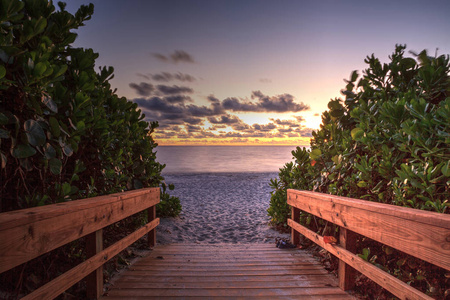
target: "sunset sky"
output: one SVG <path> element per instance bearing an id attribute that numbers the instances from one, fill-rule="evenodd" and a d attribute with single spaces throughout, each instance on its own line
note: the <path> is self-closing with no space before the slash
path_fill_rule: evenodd
<path id="1" fill-rule="evenodd" d="M 196 1 L 182 0 L 140 1 L 126 0 L 68 0 L 66 9 L 73 14 L 81 4 L 93 3 L 95 7 L 93 18 L 77 31 L 79 35 L 74 46 L 93 49 L 100 54 L 97 65 L 115 67 L 115 78 L 111 81 L 113 88 L 117 88 L 117 94 L 137 103 L 149 121 L 158 121 L 160 125 L 154 136 L 159 145 L 213 145 L 217 144 L 236 145 L 264 144 L 277 145 L 308 145 L 312 130 L 318 129 L 321 122 L 320 116 L 331 98 L 340 97 L 340 91 L 345 85 L 343 79 L 348 78 L 353 70 L 361 71 L 366 68 L 363 58 L 373 53 L 385 63 L 397 44 L 406 44 L 409 50 L 418 52 L 427 48 L 430 54 L 450 54 L 450 0 L 406 1 L 320 1 L 210 0 Z"/>

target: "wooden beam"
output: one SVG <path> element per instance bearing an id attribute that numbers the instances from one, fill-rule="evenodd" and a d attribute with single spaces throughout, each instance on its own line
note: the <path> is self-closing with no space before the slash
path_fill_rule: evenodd
<path id="1" fill-rule="evenodd" d="M 338 271 L 339 283 L 340 288 L 345 291 L 354 289 L 356 278 L 356 273 L 355 269 L 341 260 L 339 260 L 339 267 Z M 342 227 L 340 227 L 339 243 L 341 247 L 352 253 L 356 253 L 356 234 L 353 232 Z"/>
<path id="2" fill-rule="evenodd" d="M 102 265 L 86 277 L 86 281 L 87 299 L 99 299 L 103 294 L 103 265 Z M 87 235 L 86 240 L 86 253 L 88 258 L 92 257 L 99 253 L 103 250 L 103 230 L 101 229 Z"/>
<path id="3" fill-rule="evenodd" d="M 298 232 L 296 232 L 292 227 L 291 230 L 291 241 L 293 245 L 298 245 L 300 241 L 300 238 Z M 300 216 L 300 209 L 297 208 L 293 206 L 291 206 L 291 218 L 296 221 L 298 221 Z"/>
<path id="4" fill-rule="evenodd" d="M 339 259 L 343 261 L 381 286 L 388 290 L 393 294 L 401 299 L 416 300 L 421 300 L 426 299 L 431 300 L 434 299 L 417 290 L 400 280 L 394 277 L 345 249 L 337 245 L 324 243 L 323 237 L 317 234 L 296 222 L 291 219 L 288 219 L 288 225 L 292 227 L 297 231 L 317 244 L 328 251 Z"/>
<path id="5" fill-rule="evenodd" d="M 24 297 L 23 300 L 36 299 L 53 299 L 70 287 L 82 279 L 105 263 L 147 233 L 156 227 L 159 223 L 159 217 L 119 241 L 111 246 L 83 262 L 65 273 Z"/>
<path id="6" fill-rule="evenodd" d="M 0 214 L 0 273 L 5 271 L 79 238 L 98 230 L 159 203 L 160 192 L 158 187 L 145 189 L 91 198 L 69 202 L 9 212 Z"/>
<path id="7" fill-rule="evenodd" d="M 313 214 L 342 227 L 419 258 L 443 268 L 450 270 L 450 215 L 437 213 L 354 199 L 313 192 L 293 190 L 289 189 L 287 203 L 302 210 Z"/>
<path id="8" fill-rule="evenodd" d="M 154 229 L 149 232 L 147 237 L 148 239 L 148 244 L 149 248 L 153 248 L 156 244 L 156 229 Z M 156 217 L 156 206 L 153 206 L 147 210 L 148 216 L 148 222 L 149 222 L 153 221 Z"/>

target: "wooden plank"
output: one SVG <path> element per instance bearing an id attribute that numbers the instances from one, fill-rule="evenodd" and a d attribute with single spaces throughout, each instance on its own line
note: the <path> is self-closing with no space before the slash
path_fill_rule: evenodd
<path id="1" fill-rule="evenodd" d="M 340 226 L 363 235 L 443 268 L 450 270 L 450 215 L 429 212 L 383 204 L 360 200 L 304 191 L 288 190 L 288 204 L 332 222 Z"/>
<path id="2" fill-rule="evenodd" d="M 273 275 L 274 276 L 292 275 L 313 274 L 326 274 L 328 273 L 325 269 L 318 267 L 314 268 L 306 269 L 278 270 L 269 270 L 265 271 L 261 270 L 249 270 L 245 269 L 237 270 L 211 270 L 207 272 L 208 275 L 213 276 L 233 276 L 235 277 L 252 275 L 257 276 Z M 175 276 L 173 277 L 182 276 L 189 276 L 193 277 L 202 276 L 204 275 L 196 271 L 182 271 L 184 270 L 176 271 L 167 271 L 137 270 L 129 270 L 129 272 L 136 276 L 137 275 L 146 277 L 147 276 Z"/>
<path id="3" fill-rule="evenodd" d="M 355 287 L 356 277 L 357 274 L 355 269 L 341 260 L 339 260 L 338 279 L 339 277 L 339 286 L 342 290 L 346 291 L 351 290 Z M 342 227 L 340 227 L 339 243 L 342 248 L 352 253 L 356 253 L 356 234 L 353 232 Z"/>
<path id="4" fill-rule="evenodd" d="M 303 300 L 328 300 L 349 299 L 355 299 L 347 295 L 302 295 L 301 298 Z M 126 300 L 133 300 L 154 299 L 161 299 L 160 295 L 155 297 L 148 295 L 143 297 L 141 296 L 127 296 Z M 244 297 L 233 297 L 233 299 L 239 300 L 256 299 L 268 299 L 268 297 L 262 296 L 248 296 Z M 277 296 L 276 299 L 279 300 L 283 300 L 285 299 L 290 300 L 295 299 L 299 299 L 299 297 L 287 296 Z M 229 300 L 231 297 L 223 296 L 215 296 L 214 299 L 217 300 Z M 112 300 L 122 300 L 125 298 L 118 296 L 111 296 L 106 298 Z M 179 299 L 181 297 L 172 297 L 164 296 L 165 300 L 175 299 Z M 211 299 L 211 297 L 195 297 L 195 299 L 207 299 Z"/>
<path id="5" fill-rule="evenodd" d="M 183 289 L 187 288 L 198 289 L 214 289 L 218 288 L 235 289 L 250 288 L 254 289 L 293 288 L 300 288 L 307 287 L 311 288 L 320 287 L 337 287 L 334 281 L 326 280 L 326 276 L 322 276 L 323 280 L 307 281 L 282 281 L 276 280 L 260 281 L 224 281 L 204 282 L 200 280 L 193 282 L 174 282 L 152 283 L 150 285 L 148 281 L 125 282 L 114 284 L 114 288 L 123 289 L 140 289 L 144 288 L 149 289 L 167 289 L 172 288 Z"/>
<path id="6" fill-rule="evenodd" d="M 159 188 L 150 188 L 141 190 L 98 197 L 57 204 L 5 213 L 0 214 L 0 241 L 0 273 L 5 271 L 70 242 L 123 219 L 159 203 Z"/>
<path id="7" fill-rule="evenodd" d="M 244 267 L 241 265 L 232 264 L 228 263 L 227 265 L 222 264 L 217 266 L 218 265 L 202 266 L 194 266 L 190 264 L 174 265 L 140 265 L 136 264 L 129 268 L 130 270 L 137 271 L 137 270 L 148 271 L 152 270 L 157 271 L 199 271 L 222 270 L 222 271 L 229 270 L 242 270 Z M 316 264 L 310 264 L 306 265 L 302 264 L 268 265 L 260 265 L 256 266 L 246 265 L 245 268 L 247 270 L 285 270 L 297 269 L 301 270 L 314 269 L 323 269 Z"/>
<path id="8" fill-rule="evenodd" d="M 322 199 L 331 201 L 335 203 L 341 204 L 374 212 L 382 210 L 385 214 L 392 215 L 408 220 L 409 220 L 413 214 L 415 222 L 431 225 L 435 225 L 439 227 L 450 229 L 450 225 L 448 221 L 448 215 L 440 213 L 427 211 L 405 207 L 392 205 L 364 200 L 321 193 L 309 191 L 304 191 L 288 189 L 288 193 L 292 192 L 298 195 L 302 195 L 317 199 Z"/>
<path id="9" fill-rule="evenodd" d="M 159 188 L 144 188 L 141 189 L 107 195 L 88 198 L 37 207 L 6 212 L 0 214 L 0 228 L 7 229 L 24 225 L 61 215 L 70 214 L 74 210 L 79 210 L 90 209 L 110 203 L 112 201 L 116 201 L 148 194 L 154 196 L 159 195 Z"/>
<path id="10" fill-rule="evenodd" d="M 324 287 L 308 288 L 304 287 L 304 288 L 262 289 L 192 289 L 188 288 L 182 289 L 174 289 L 176 288 L 164 289 L 115 289 L 107 293 L 111 296 L 119 296 L 128 299 L 131 297 L 141 296 L 166 297 L 215 297 L 219 296 L 234 297 L 259 297 L 263 296 L 267 298 L 271 297 L 286 296 L 302 296 L 311 295 L 324 296 L 347 295 L 338 288 L 332 287 Z"/>
<path id="11" fill-rule="evenodd" d="M 98 299 L 103 293 L 103 265 L 102 265 L 86 277 L 86 283 L 87 297 L 90 299 Z M 103 230 L 101 229 L 87 235 L 86 242 L 86 254 L 88 258 L 89 258 L 99 253 L 103 250 Z"/>
<path id="12" fill-rule="evenodd" d="M 116 243 L 78 265 L 65 273 L 24 297 L 25 300 L 32 299 L 52 299 L 54 298 L 95 270 L 133 243 L 153 229 L 159 224 L 159 217 L 153 221 L 145 225 Z"/>
<path id="13" fill-rule="evenodd" d="M 212 282 L 246 281 L 247 282 L 270 282 L 274 281 L 281 282 L 295 281 L 300 282 L 308 282 L 310 281 L 314 282 L 318 281 L 329 282 L 334 286 L 337 286 L 336 278 L 328 273 L 314 274 L 290 275 L 277 276 L 275 281 L 273 275 L 238 276 L 208 276 L 207 274 L 203 274 L 203 276 L 189 277 L 191 276 L 159 276 L 145 277 L 134 275 L 128 272 L 124 272 L 114 284 L 115 287 L 120 282 L 147 282 L 148 284 L 159 283 L 174 283 L 172 282 L 181 283 Z"/>
<path id="14" fill-rule="evenodd" d="M 422 299 L 427 299 L 431 300 L 432 298 L 408 285 L 402 281 L 392 276 L 368 262 L 359 257 L 347 250 L 337 245 L 324 243 L 323 237 L 317 234 L 296 222 L 288 218 L 288 225 L 294 228 L 303 235 L 311 240 L 334 255 L 339 259 L 352 266 L 353 268 L 362 273 L 372 280 L 388 290 L 393 294 L 401 299 L 417 300 Z"/>

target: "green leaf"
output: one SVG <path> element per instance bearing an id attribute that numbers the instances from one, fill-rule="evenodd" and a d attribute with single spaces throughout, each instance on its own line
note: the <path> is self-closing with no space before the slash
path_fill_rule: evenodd
<path id="1" fill-rule="evenodd" d="M 310 153 L 310 157 L 312 160 L 316 160 L 320 157 L 322 153 L 320 149 L 313 149 Z"/>
<path id="2" fill-rule="evenodd" d="M 4 125 L 8 123 L 8 119 L 9 120 L 7 116 L 2 113 L 0 113 L 0 125 Z"/>
<path id="3" fill-rule="evenodd" d="M 50 159 L 56 157 L 56 151 L 53 146 L 48 143 L 44 146 L 44 155 L 46 159 Z"/>
<path id="4" fill-rule="evenodd" d="M 61 65 L 59 69 L 57 69 L 59 70 L 55 72 L 54 77 L 58 77 L 62 75 L 66 72 L 68 68 L 67 65 Z"/>
<path id="5" fill-rule="evenodd" d="M 61 132 L 58 120 L 54 117 L 50 117 L 49 120 L 51 134 L 52 133 L 55 137 L 59 137 Z"/>
<path id="6" fill-rule="evenodd" d="M 43 75 L 47 68 L 46 64 L 42 62 L 40 62 L 36 64 L 34 68 L 33 75 L 37 77 L 41 77 Z"/>
<path id="7" fill-rule="evenodd" d="M 20 144 L 13 150 L 12 155 L 16 158 L 26 158 L 34 155 L 35 153 L 36 155 L 36 150 L 32 146 L 23 144 Z"/>
<path id="8" fill-rule="evenodd" d="M 0 79 L 4 77 L 5 77 L 6 73 L 6 68 L 2 65 L 0 65 Z"/>
<path id="9" fill-rule="evenodd" d="M 35 32 L 34 35 L 36 35 L 42 33 L 47 25 L 47 21 L 46 18 L 42 17 L 40 17 L 37 21 L 34 28 Z"/>
<path id="10" fill-rule="evenodd" d="M 351 135 L 353 140 L 357 140 L 363 137 L 364 136 L 364 132 L 363 129 L 356 127 L 358 128 L 354 128 L 351 132 Z"/>
<path id="11" fill-rule="evenodd" d="M 69 183 L 65 182 L 62 186 L 62 191 L 64 196 L 66 196 L 70 195 L 71 191 L 71 185 Z"/>
<path id="12" fill-rule="evenodd" d="M 351 82 L 355 82 L 357 80 L 358 76 L 358 72 L 355 70 L 354 70 L 351 75 Z"/>
<path id="13" fill-rule="evenodd" d="M 357 184 L 357 186 L 362 188 L 367 186 L 367 183 L 364 181 L 359 181 Z"/>
<path id="14" fill-rule="evenodd" d="M 42 99 L 42 101 L 52 112 L 57 113 L 58 113 L 58 108 L 56 104 L 53 100 L 53 99 L 47 96 L 43 96 Z"/>
<path id="15" fill-rule="evenodd" d="M 448 160 L 446 164 L 444 164 L 444 165 L 441 169 L 442 174 L 447 177 L 450 177 L 450 159 L 449 162 Z"/>
<path id="16" fill-rule="evenodd" d="M 0 138 L 2 138 L 6 139 L 10 137 L 10 135 L 9 131 L 2 129 L 0 129 Z"/>
<path id="17" fill-rule="evenodd" d="M 66 156 L 71 156 L 73 154 L 73 150 L 71 146 L 69 144 L 65 144 L 63 148 L 63 151 Z"/>
<path id="18" fill-rule="evenodd" d="M 46 136 L 44 131 L 37 121 L 30 119 L 25 122 L 24 127 L 29 143 L 34 146 L 39 146 L 44 145 L 44 144 L 46 140 Z"/>
<path id="19" fill-rule="evenodd" d="M 56 158 L 52 158 L 49 160 L 49 164 L 50 170 L 53 174 L 58 175 L 61 173 L 62 168 L 62 164 L 60 160 Z"/>

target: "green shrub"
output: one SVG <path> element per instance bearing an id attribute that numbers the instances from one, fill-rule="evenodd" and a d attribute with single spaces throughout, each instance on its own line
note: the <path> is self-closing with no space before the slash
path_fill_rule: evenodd
<path id="1" fill-rule="evenodd" d="M 369 66 L 360 78 L 355 70 L 341 92 L 346 99 L 332 99 L 328 104 L 329 110 L 322 113 L 322 123 L 319 130 L 313 132 L 310 151 L 298 148 L 292 152 L 296 163 L 288 163 L 280 170 L 279 179 L 272 180 L 271 185 L 273 189 L 269 211 L 273 224 L 285 223 L 290 213 L 286 202 L 286 188 L 308 190 L 443 213 L 450 213 L 448 200 L 450 196 L 450 97 L 449 56 L 430 57 L 425 50 L 411 58 L 404 55 L 405 46 L 397 45 L 389 63 L 382 64 L 374 55 L 367 57 L 365 61 Z M 423 285 L 425 273 L 433 277 L 433 272 L 424 267 L 413 270 L 396 267 L 390 271 L 400 278 L 409 278 L 408 283 L 415 286 Z M 368 249 L 369 244 L 380 265 L 390 259 L 385 252 L 374 253 L 376 246 L 360 239 L 360 247 Z M 431 294 L 443 295 L 444 290 L 429 285 L 424 288 Z M 299 221 L 307 227 L 311 218 L 304 212 Z M 314 222 L 317 231 L 321 232 L 320 222 Z M 418 275 L 411 279 L 414 274 Z"/>
<path id="2" fill-rule="evenodd" d="M 89 197 L 145 187 L 157 187 L 164 181 L 161 175 L 164 166 L 157 162 L 154 150 L 157 145 L 150 134 L 159 125 L 155 122 L 150 124 L 144 121 L 144 116 L 134 103 L 116 95 L 109 82 L 113 75 L 113 67 L 100 67 L 98 73 L 94 70 L 97 54 L 91 49 L 75 48 L 71 46 L 77 35 L 71 31 L 83 25 L 93 14 L 94 5 L 83 6 L 73 15 L 65 11 L 65 4 L 59 2 L 59 11 L 47 0 L 1 0 L 0 5 L 0 132 L 1 182 L 2 193 L 0 211 L 4 211 Z M 173 200 L 173 204 L 178 209 L 179 201 Z"/>

